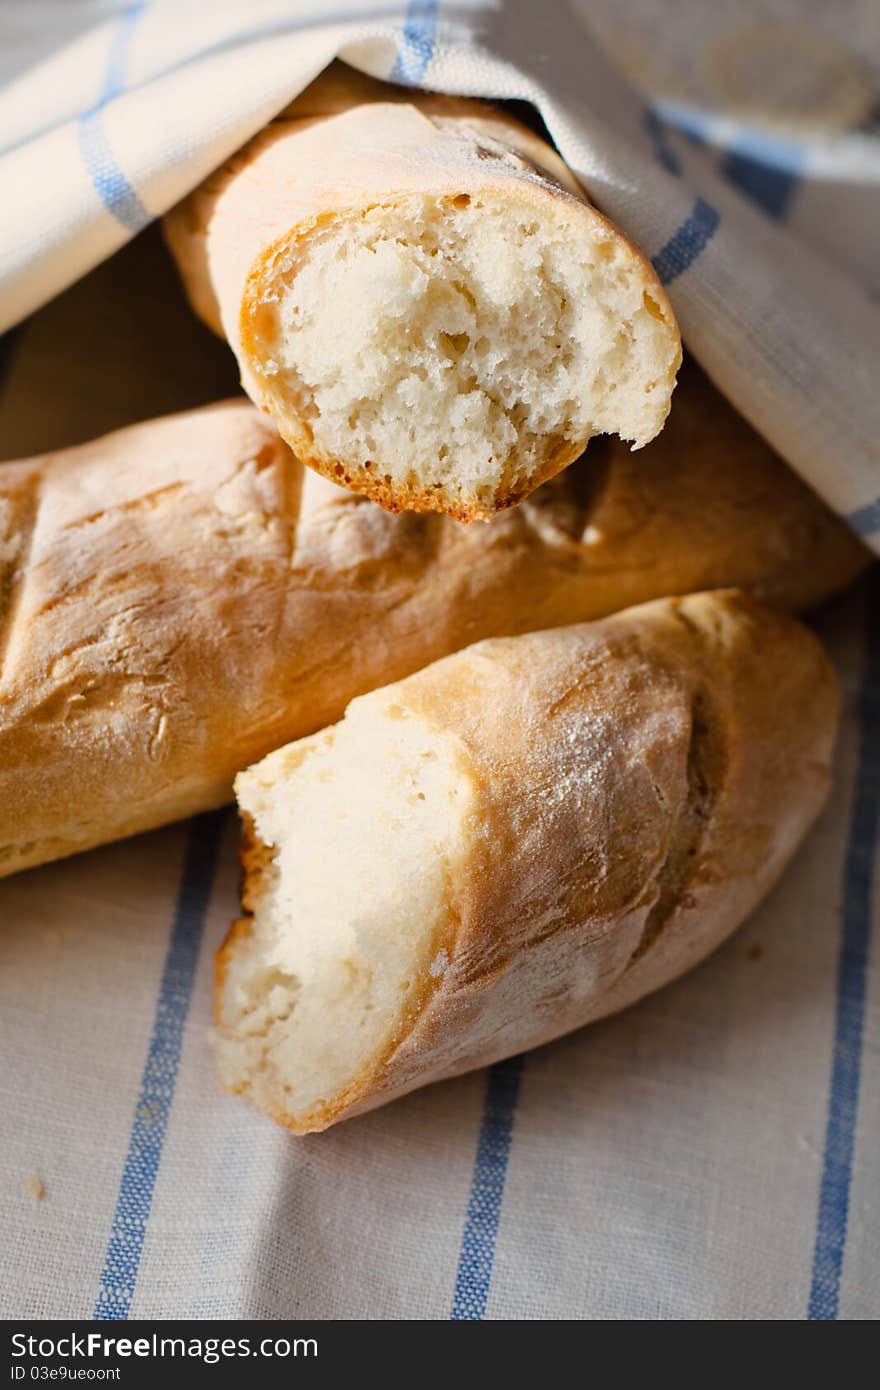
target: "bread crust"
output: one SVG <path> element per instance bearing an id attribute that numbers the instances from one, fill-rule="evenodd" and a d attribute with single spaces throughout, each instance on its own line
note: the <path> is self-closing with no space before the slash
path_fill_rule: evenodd
<path id="1" fill-rule="evenodd" d="M 440 515 L 396 517 L 302 469 L 261 414 L 242 400 L 122 430 L 79 448 L 4 465 L 0 479 L 0 876 L 228 802 L 235 773 L 273 748 L 338 720 L 351 699 L 481 638 L 588 620 L 663 594 L 738 583 L 789 609 L 807 608 L 849 582 L 868 562 L 865 550 L 696 372 L 684 377 L 667 429 L 637 457 L 612 440 L 487 527 L 461 528 Z"/>
<path id="2" fill-rule="evenodd" d="M 443 510 L 459 521 L 488 520 L 498 511 L 512 506 L 579 456 L 587 440 L 560 441 L 530 477 L 487 502 L 471 495 L 459 501 L 436 487 L 407 485 L 369 470 L 345 465 L 318 446 L 308 420 L 281 400 L 259 335 L 260 305 L 273 296 L 272 277 L 276 264 L 290 261 L 310 236 L 346 216 L 386 216 L 417 194 L 442 204 L 465 195 L 531 205 L 540 217 L 564 218 L 568 232 L 589 241 L 611 237 L 639 278 L 659 317 L 679 344 L 669 375 L 670 392 L 682 357 L 673 310 L 651 264 L 638 247 L 594 207 L 556 152 L 519 122 L 483 102 L 414 92 L 379 83 L 336 64 L 253 140 L 164 218 L 163 230 L 193 308 L 208 325 L 227 338 L 239 362 L 243 386 L 254 401 L 272 415 L 281 434 L 306 466 L 395 512 Z"/>
<path id="3" fill-rule="evenodd" d="M 777 879 L 826 798 L 838 715 L 837 680 L 819 643 L 804 627 L 737 592 L 656 601 L 590 625 L 480 643 L 358 702 L 361 721 L 369 710 L 379 725 L 390 703 L 454 741 L 479 792 L 466 870 L 457 877 L 449 914 L 457 929 L 442 966 L 423 979 L 416 1004 L 401 1014 L 382 1059 L 304 1113 L 288 1113 L 282 1095 L 262 1108 L 295 1133 L 319 1130 L 432 1082 L 513 1055 L 629 1005 L 695 965 L 744 920 Z M 220 1034 L 234 1029 L 237 996 L 223 988 L 239 951 L 255 949 L 249 927 L 240 925 L 224 948 L 215 996 Z M 259 911 L 262 891 L 249 866 L 265 851 L 257 841 L 245 862 L 246 901 L 251 912 Z"/>

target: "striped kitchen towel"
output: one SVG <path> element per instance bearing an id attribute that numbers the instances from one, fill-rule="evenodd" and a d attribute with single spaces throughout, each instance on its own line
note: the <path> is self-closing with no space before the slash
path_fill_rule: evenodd
<path id="1" fill-rule="evenodd" d="M 844 716 L 831 803 L 782 883 L 743 931 L 694 973 L 623 1014 L 519 1059 L 418 1093 L 321 1135 L 296 1140 L 217 1088 L 208 1042 L 213 954 L 237 908 L 236 829 L 232 813 L 217 813 L 0 882 L 0 1316 L 101 1318 L 876 1318 L 880 1313 L 880 982 L 875 933 L 880 803 L 880 588 L 876 577 L 826 610 L 819 623 L 843 679 Z M 213 4 L 63 6 L 32 0 L 0 43 L 0 79 L 15 70 L 0 130 L 12 146 L 0 168 L 0 187 L 17 167 L 16 197 L 4 199 L 3 236 L 13 227 L 2 301 L 12 322 L 109 254 L 267 117 L 334 54 L 396 80 L 531 98 L 602 203 L 648 246 L 676 298 L 689 341 L 726 388 L 766 402 L 797 463 L 846 509 L 871 517 L 868 473 L 855 445 L 874 408 L 864 381 L 873 266 L 868 246 L 874 69 L 854 36 L 869 7 L 841 3 L 819 34 L 798 30 L 794 0 L 746 4 L 710 24 L 705 4 L 630 2 L 624 31 L 612 5 L 373 5 Z M 231 354 L 190 317 L 153 228 L 34 313 L 3 341 L 0 440 L 5 458 L 72 444 L 133 420 L 219 398 L 237 387 Z M 777 94 L 788 133 L 745 137 L 745 96 L 783 42 L 802 57 Z M 823 119 L 826 134 L 795 134 L 792 110 Z M 638 102 L 600 52 L 652 97 Z M 78 38 L 72 28 L 98 15 L 104 24 Z M 722 87 L 732 115 L 709 107 Z"/>
<path id="2" fill-rule="evenodd" d="M 72 282 L 168 208 L 277 112 L 337 55 L 376 76 L 453 93 L 524 99 L 538 107 L 558 146 L 596 201 L 648 251 L 671 294 L 688 345 L 730 399 L 834 508 L 880 549 L 880 321 L 877 246 L 880 170 L 876 124 L 880 63 L 876 6 L 867 0 L 844 0 L 801 20 L 795 0 L 740 0 L 721 17 L 699 0 L 632 4 L 625 25 L 611 0 L 556 0 L 537 14 L 533 0 L 323 0 L 140 0 L 121 6 L 90 0 L 73 6 L 40 0 L 5 16 L 3 68 L 10 79 L 0 95 L 0 328 L 10 326 Z M 70 9 L 86 32 L 72 37 Z"/>

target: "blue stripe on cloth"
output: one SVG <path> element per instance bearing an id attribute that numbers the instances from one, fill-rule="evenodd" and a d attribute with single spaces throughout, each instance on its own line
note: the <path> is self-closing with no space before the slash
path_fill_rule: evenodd
<path id="1" fill-rule="evenodd" d="M 880 496 L 874 501 L 863 506 L 850 513 L 844 518 L 848 525 L 854 529 L 859 535 L 866 537 L 880 530 Z"/>
<path id="2" fill-rule="evenodd" d="M 486 1094 L 466 1220 L 462 1241 L 451 1316 L 451 1320 L 481 1320 L 484 1315 L 490 1287 L 496 1242 L 524 1058 L 519 1056 L 497 1063 L 488 1073 Z"/>
<path id="3" fill-rule="evenodd" d="M 102 112 L 97 110 L 82 116 L 78 128 L 78 139 L 82 158 L 94 186 L 106 208 L 129 232 L 136 233 L 144 228 L 152 219 L 131 185 L 117 164 L 103 128 Z"/>
<path id="4" fill-rule="evenodd" d="M 799 182 L 804 150 L 801 145 L 756 133 L 749 133 L 740 138 L 729 151 L 722 165 L 722 174 L 774 219 L 781 220 L 786 215 L 794 192 Z"/>
<path id="5" fill-rule="evenodd" d="M 153 1027 L 140 1088 L 94 1315 L 95 1320 L 127 1320 L 134 1295 L 142 1250 L 173 1097 L 208 905 L 213 885 L 225 812 L 215 812 L 195 818 L 191 823 L 188 847 L 155 1013 Z"/>
<path id="6" fill-rule="evenodd" d="M 702 147 L 711 144 L 713 124 L 711 114 L 694 107 L 683 106 L 673 102 L 658 100 L 653 103 L 652 109 L 665 127 L 674 129 L 689 139 L 695 146 Z"/>
<path id="7" fill-rule="evenodd" d="M 654 107 L 645 107 L 643 114 L 643 124 L 651 140 L 655 155 L 658 161 L 665 170 L 674 176 L 680 176 L 682 172 L 682 164 L 677 154 L 670 144 L 668 138 L 668 128 Z"/>
<path id="8" fill-rule="evenodd" d="M 147 8 L 149 0 L 137 0 L 123 12 L 112 43 L 101 91 L 94 107 L 80 118 L 78 129 L 78 141 L 84 164 L 94 187 L 108 211 L 130 232 L 136 233 L 153 220 L 117 163 L 104 129 L 103 108 L 123 91 L 128 46 L 134 29 Z"/>
<path id="9" fill-rule="evenodd" d="M 701 197 L 697 197 L 691 213 L 669 240 L 651 260 L 661 282 L 666 286 L 687 270 L 695 262 L 715 233 L 720 223 L 720 214 Z"/>
<path id="10" fill-rule="evenodd" d="M 811 1285 L 807 1316 L 809 1320 L 833 1320 L 838 1316 L 840 1288 L 846 1244 L 853 1159 L 858 1114 L 867 968 L 870 945 L 874 864 L 880 815 L 880 572 L 875 565 L 868 589 L 868 631 L 865 667 L 859 705 L 861 745 L 844 871 L 843 900 L 843 927 L 837 974 L 837 1001 L 833 1060 Z"/>
<path id="11" fill-rule="evenodd" d="M 408 85 L 419 85 L 433 55 L 436 36 L 437 12 L 439 0 L 409 0 L 401 45 L 389 77 L 393 81 Z"/>

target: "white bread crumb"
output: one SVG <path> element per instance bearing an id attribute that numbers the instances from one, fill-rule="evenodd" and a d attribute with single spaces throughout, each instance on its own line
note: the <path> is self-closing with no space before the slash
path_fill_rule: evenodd
<path id="1" fill-rule="evenodd" d="M 340 726 L 270 755 L 236 780 L 237 796 L 260 841 L 274 850 L 252 926 L 260 947 L 230 964 L 229 1008 L 214 1035 L 222 1074 L 229 1084 L 240 1085 L 244 1076 L 249 1092 L 267 1107 L 309 1110 L 359 1078 L 366 1059 L 377 1064 L 388 1045 L 389 1032 L 434 964 L 449 957 L 438 934 L 448 921 L 448 887 L 458 865 L 470 803 L 469 788 L 432 730 L 397 706 L 388 707 L 383 723 L 360 719 L 357 700 Z"/>
<path id="2" fill-rule="evenodd" d="M 610 227 L 584 235 L 582 203 L 562 196 L 541 208 L 486 193 L 448 198 L 418 196 L 356 216 L 341 216 L 278 254 L 259 315 L 263 387 L 272 413 L 296 414 L 310 430 L 315 456 L 333 462 L 338 481 L 353 482 L 364 474 L 390 496 L 417 498 L 431 495 L 455 513 L 485 513 L 527 494 L 539 481 L 573 459 L 595 434 L 616 433 L 639 448 L 657 435 L 667 415 L 680 353 L 675 323 L 646 287 L 645 264 Z"/>

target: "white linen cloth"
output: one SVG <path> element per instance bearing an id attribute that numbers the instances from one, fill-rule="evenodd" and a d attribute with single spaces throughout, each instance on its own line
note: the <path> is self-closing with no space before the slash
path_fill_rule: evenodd
<path id="1" fill-rule="evenodd" d="M 212 954 L 236 908 L 235 827 L 228 813 L 142 837 L 0 883 L 0 1313 L 7 1317 L 874 1318 L 880 1314 L 880 974 L 871 941 L 880 798 L 880 591 L 875 579 L 819 618 L 843 677 L 846 705 L 833 801 L 782 885 L 742 933 L 697 972 L 623 1015 L 513 1062 L 426 1091 L 325 1134 L 298 1141 L 216 1088 L 208 1044 Z M 593 195 L 652 255 L 674 301 L 689 346 L 739 407 L 831 504 L 876 543 L 880 537 L 877 212 L 880 162 L 874 118 L 880 81 L 873 6 L 850 0 L 804 18 L 794 0 L 746 0 L 735 6 L 557 3 L 225 3 L 57 4 L 0 6 L 0 312 L 6 326 L 32 316 L 6 344 L 7 376 L 0 397 L 0 447 L 5 458 L 72 443 L 128 421 L 228 394 L 236 388 L 229 354 L 188 318 L 153 230 L 55 300 L 54 296 L 123 245 L 269 118 L 336 55 L 377 75 L 449 91 L 531 99 Z"/>

